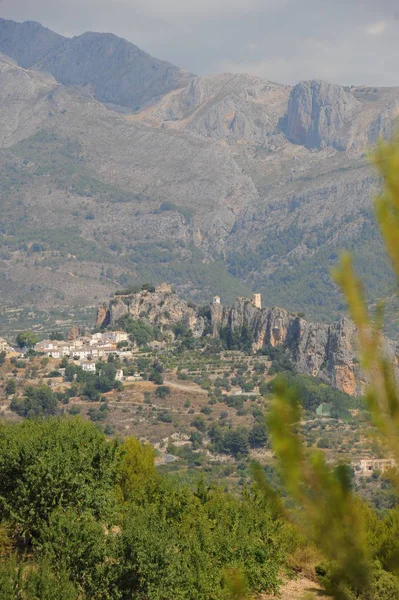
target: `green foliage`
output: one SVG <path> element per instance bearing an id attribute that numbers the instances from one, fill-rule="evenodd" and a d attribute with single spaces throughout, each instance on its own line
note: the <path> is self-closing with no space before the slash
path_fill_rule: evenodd
<path id="1" fill-rule="evenodd" d="M 251 353 L 252 349 L 253 337 L 251 332 L 247 326 L 244 326 L 240 329 L 235 329 L 234 331 L 228 326 L 224 327 L 220 327 L 219 336 L 225 346 L 229 350 L 240 350 L 244 352 Z"/>
<path id="2" fill-rule="evenodd" d="M 321 403 L 332 404 L 331 416 L 335 418 L 340 418 L 351 419 L 349 409 L 361 405 L 362 401 L 354 398 L 343 392 L 324 383 L 316 378 L 295 373 L 288 372 L 284 374 L 284 380 L 291 388 L 295 388 L 302 406 L 305 410 L 315 412 L 318 407 Z M 267 384 L 266 388 L 269 393 L 273 393 L 281 382 L 281 378 L 277 377 Z"/>
<path id="3" fill-rule="evenodd" d="M 161 373 L 157 371 L 153 370 L 150 374 L 149 376 L 149 380 L 153 382 L 157 385 L 162 386 L 163 382 L 163 377 Z"/>
<path id="4" fill-rule="evenodd" d="M 215 600 L 228 596 L 230 588 L 228 575 L 233 569 L 241 568 L 252 591 L 278 590 L 278 573 L 284 554 L 283 532 L 279 524 L 274 521 L 267 510 L 255 496 L 248 494 L 241 501 L 221 492 L 204 489 L 197 497 L 185 490 L 161 481 L 159 486 L 148 496 L 145 505 L 128 514 L 124 523 L 122 539 L 124 592 L 126 597 L 146 597 L 156 600 L 168 600 L 172 597 L 190 600 L 208 599 Z"/>
<path id="5" fill-rule="evenodd" d="M 16 340 L 17 345 L 21 348 L 27 347 L 28 348 L 32 348 L 34 347 L 36 343 L 38 343 L 40 338 L 35 334 L 29 331 L 24 331 L 26 332 L 22 332 L 17 335 Z"/>
<path id="6" fill-rule="evenodd" d="M 8 380 L 5 388 L 5 392 L 7 396 L 15 394 L 17 387 L 17 385 L 15 379 L 11 379 L 9 380 Z"/>
<path id="7" fill-rule="evenodd" d="M 156 389 L 155 393 L 155 397 L 156 396 L 160 398 L 165 398 L 166 396 L 171 394 L 171 390 L 170 387 L 161 385 Z"/>
<path id="8" fill-rule="evenodd" d="M 119 471 L 118 483 L 122 497 L 125 502 L 129 502 L 141 497 L 148 485 L 158 482 L 158 475 L 155 467 L 154 460 L 155 456 L 153 448 L 148 444 L 144 445 L 134 438 L 128 438 L 123 445 L 121 454 L 122 458 Z"/>
<path id="9" fill-rule="evenodd" d="M 62 565 L 55 569 L 49 560 L 42 560 L 37 564 L 27 561 L 23 562 L 18 560 L 16 556 L 13 556 L 4 561 L 0 562 L 0 597 L 7 600 L 79 600 L 79 592 L 70 580 L 68 574 Z"/>
<path id="10" fill-rule="evenodd" d="M 202 479 L 195 491 L 168 477 L 161 477 L 154 466 L 154 449 L 131 438 L 122 444 L 109 442 L 96 427 L 79 419 L 53 418 L 46 421 L 25 421 L 19 424 L 0 424 L 0 552 L 6 552 L 0 564 L 0 597 L 18 600 L 90 600 L 127 600 L 131 598 L 150 598 L 154 600 L 217 600 L 230 597 L 236 579 L 242 582 L 240 588 L 255 593 L 263 591 L 278 592 L 280 573 L 290 541 L 290 533 L 273 514 L 258 493 L 245 491 L 241 498 L 207 486 Z M 29 561 L 12 553 L 12 540 L 17 542 L 20 549 L 29 549 Z M 201 434 L 192 434 L 192 444 L 202 444 Z"/>
<path id="11" fill-rule="evenodd" d="M 266 447 L 268 444 L 268 435 L 265 423 L 255 423 L 250 431 L 249 430 L 248 439 L 249 443 L 252 448 Z"/>
<path id="12" fill-rule="evenodd" d="M 206 424 L 204 418 L 200 416 L 196 416 L 191 423 L 191 426 L 196 428 L 201 432 L 205 432 L 206 430 Z"/>
<path id="13" fill-rule="evenodd" d="M 269 357 L 272 362 L 272 364 L 269 370 L 269 376 L 277 373 L 286 372 L 284 373 L 294 372 L 294 366 L 288 354 L 286 349 L 282 346 L 277 346 L 275 347 L 269 346 L 262 349 L 262 354 L 269 356 Z"/>
<path id="14" fill-rule="evenodd" d="M 6 355 L 7 355 L 5 351 L 1 351 L 0 354 L 0 366 L 4 364 L 6 359 Z"/>
<path id="15" fill-rule="evenodd" d="M 21 400 L 13 399 L 10 405 L 10 408 L 19 415 L 29 418 L 43 417 L 57 414 L 58 398 L 49 387 L 43 385 L 38 387 L 30 386 L 25 390 L 25 397 Z"/>
<path id="16" fill-rule="evenodd" d="M 234 429 L 223 428 L 217 425 L 212 425 L 209 431 L 209 434 L 214 450 L 221 453 L 230 454 L 235 457 L 248 455 L 250 447 L 248 429 L 241 427 Z"/>
<path id="17" fill-rule="evenodd" d="M 116 446 L 107 442 L 104 436 L 92 425 L 77 418 L 52 418 L 45 421 L 26 421 L 16 424 L 0 424 L 0 505 L 2 518 L 10 519 L 23 539 L 40 541 L 42 528 L 49 523 L 51 513 L 57 508 L 75 508 L 78 512 L 87 511 L 96 518 L 108 518 L 113 505 L 113 491 L 118 465 L 118 451 Z"/>
<path id="18" fill-rule="evenodd" d="M 151 325 L 147 324 L 140 320 L 134 320 L 130 315 L 126 315 L 120 319 L 117 324 L 118 328 L 119 328 L 127 332 L 130 336 L 131 341 L 135 342 L 139 347 L 147 345 L 151 341 L 157 338 L 157 333 Z"/>

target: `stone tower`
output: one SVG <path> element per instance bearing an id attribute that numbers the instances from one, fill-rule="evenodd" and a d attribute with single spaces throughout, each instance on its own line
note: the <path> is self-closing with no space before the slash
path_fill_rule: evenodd
<path id="1" fill-rule="evenodd" d="M 223 308 L 220 297 L 215 296 L 210 307 L 211 320 L 212 330 L 212 336 L 217 338 L 219 329 L 222 323 L 223 317 Z"/>
<path id="2" fill-rule="evenodd" d="M 252 302 L 255 307 L 259 309 L 263 308 L 262 307 L 261 302 L 261 295 L 260 293 L 257 293 L 253 294 Z"/>

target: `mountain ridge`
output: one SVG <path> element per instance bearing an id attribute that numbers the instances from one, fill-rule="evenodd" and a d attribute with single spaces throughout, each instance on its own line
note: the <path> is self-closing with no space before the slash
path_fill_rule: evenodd
<path id="1" fill-rule="evenodd" d="M 132 108 L 152 101 L 159 96 L 184 84 L 191 76 L 172 64 L 154 58 L 133 44 L 111 33 L 107 34 L 88 32 L 69 38 L 56 34 L 38 23 L 28 21 L 20 24 L 16 22 L 0 19 L 0 50 L 13 58 L 23 67 L 49 72 L 63 85 L 81 85 L 90 87 L 94 96 L 101 101 Z M 24 46 L 21 50 L 21 40 Z"/>
<path id="2" fill-rule="evenodd" d="M 138 282 L 171 280 L 181 294 L 200 301 L 222 288 L 226 302 L 257 288 L 275 305 L 308 312 L 310 318 L 328 322 L 344 314 L 343 302 L 329 275 L 330 266 L 336 263 L 341 247 L 353 250 L 359 271 L 370 291 L 370 302 L 393 295 L 393 280 L 373 218 L 371 200 L 379 185 L 367 162 L 368 147 L 381 135 L 389 136 L 399 109 L 399 88 L 351 88 L 315 81 L 286 86 L 243 74 L 227 74 L 193 77 L 181 87 L 165 91 L 137 110 L 117 112 L 87 85 L 65 85 L 38 69 L 24 69 L 3 62 L 0 131 L 3 185 L 0 191 L 4 217 L 0 250 L 4 304 L 33 304 L 42 310 L 53 304 L 57 293 L 65 306 L 106 297 L 118 286 Z M 34 25 L 30 45 L 43 47 L 42 30 Z M 150 63 L 145 63 L 135 87 L 139 89 L 142 76 L 152 83 Z M 83 38 L 82 55 L 93 65 L 89 44 Z M 395 336 L 396 320 L 391 315 L 389 329 Z M 118 83 L 121 96 L 113 99 L 120 102 L 127 88 Z M 43 227 L 43 213 L 47 216 L 48 227 Z M 59 61 L 59 51 L 48 59 Z M 58 45 L 60 40 L 51 36 L 51 44 Z"/>

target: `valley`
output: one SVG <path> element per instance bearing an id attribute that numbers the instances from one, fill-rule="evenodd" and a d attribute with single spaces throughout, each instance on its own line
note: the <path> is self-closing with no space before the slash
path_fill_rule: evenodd
<path id="1" fill-rule="evenodd" d="M 353 251 L 359 273 L 368 286 L 370 305 L 383 298 L 387 301 L 387 334 L 397 336 L 398 320 L 390 306 L 396 288 L 372 214 L 371 200 L 379 185 L 366 155 L 379 136 L 392 132 L 399 104 L 397 88 L 344 87 L 317 81 L 303 82 L 291 87 L 245 75 L 216 75 L 195 77 L 165 63 L 159 63 L 127 42 L 106 34 L 84 35 L 70 40 L 32 23 L 19 24 L 2 20 L 0 24 L 0 67 L 2 122 L 0 129 L 2 230 L 0 241 L 0 273 L 3 310 L 21 309 L 32 314 L 48 311 L 56 302 L 70 317 L 81 304 L 92 305 L 107 298 L 118 285 L 122 287 L 143 281 L 171 281 L 185 298 L 202 302 L 218 292 L 226 304 L 257 289 L 262 292 L 269 306 L 282 306 L 293 311 L 304 311 L 309 319 L 326 322 L 338 319 L 346 309 L 330 277 L 330 268 L 335 265 L 343 248 Z M 87 56 L 87 71 L 71 72 L 65 59 L 71 56 Z M 143 63 L 129 71 L 129 82 L 117 78 L 118 69 L 126 68 L 137 54 Z M 107 90 L 102 88 L 101 80 L 112 71 Z M 139 99 L 132 90 L 133 84 L 144 93 Z"/>

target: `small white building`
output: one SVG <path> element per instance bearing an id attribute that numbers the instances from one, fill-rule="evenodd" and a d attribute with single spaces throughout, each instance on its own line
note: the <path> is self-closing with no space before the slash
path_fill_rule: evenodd
<path id="1" fill-rule="evenodd" d="M 96 371 L 96 366 L 94 362 L 85 361 L 81 363 L 82 370 L 86 372 L 90 372 L 95 373 Z"/>
<path id="2" fill-rule="evenodd" d="M 115 380 L 118 381 L 122 382 L 124 379 L 124 374 L 122 369 L 120 369 L 116 371 Z"/>
<path id="3" fill-rule="evenodd" d="M 221 298 L 218 296 L 214 296 L 213 299 L 213 304 L 221 304 Z"/>
<path id="4" fill-rule="evenodd" d="M 116 344 L 123 341 L 128 341 L 128 335 L 126 332 L 122 331 L 108 331 L 103 333 L 103 339 L 109 340 L 110 341 Z"/>
<path id="5" fill-rule="evenodd" d="M 10 351 L 10 347 L 9 345 L 5 339 L 0 337 L 0 352 L 8 352 Z"/>

